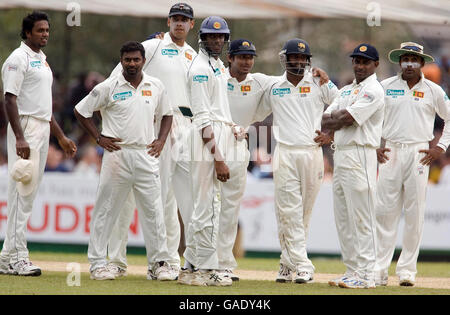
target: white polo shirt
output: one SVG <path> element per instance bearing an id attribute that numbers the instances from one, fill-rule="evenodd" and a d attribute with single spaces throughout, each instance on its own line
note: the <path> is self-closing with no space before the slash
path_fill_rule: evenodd
<path id="1" fill-rule="evenodd" d="M 17 96 L 18 115 L 28 115 L 41 120 L 51 121 L 52 113 L 52 88 L 53 76 L 49 65 L 46 61 L 46 56 L 41 50 L 38 54 L 23 42 L 21 42 L 20 47 L 14 50 L 12 54 L 7 58 L 2 68 L 2 77 L 4 94 L 9 93 Z"/>
<path id="2" fill-rule="evenodd" d="M 382 127 L 384 115 L 384 89 L 378 81 L 375 73 L 358 84 L 355 79 L 352 84 L 347 85 L 340 90 L 338 95 L 330 106 L 324 112 L 329 114 L 334 110 L 339 110 L 346 109 L 356 121 L 350 126 L 341 128 L 334 133 L 334 142 L 337 146 L 341 145 L 364 145 L 371 146 L 375 148 L 379 147 L 381 140 Z"/>
<path id="3" fill-rule="evenodd" d="M 312 72 L 307 72 L 299 83 L 295 86 L 287 80 L 286 72 L 265 94 L 265 106 L 268 110 L 273 112 L 273 130 L 275 139 L 282 144 L 294 146 L 314 146 L 318 144 L 313 140 L 317 135 L 314 130 L 321 130 L 321 122 L 325 106 L 332 103 L 339 91 L 332 81 L 320 86 L 319 82 L 320 78 L 313 78 Z"/>
<path id="4" fill-rule="evenodd" d="M 211 124 L 212 121 L 218 121 L 233 125 L 228 99 L 227 90 L 228 79 L 226 75 L 225 67 L 220 58 L 216 59 L 205 54 L 201 50 L 194 60 L 188 73 L 188 86 L 190 97 L 192 111 L 194 116 L 193 121 L 199 130 Z"/>
<path id="5" fill-rule="evenodd" d="M 232 118 L 234 123 L 246 129 L 258 119 L 259 109 L 262 103 L 264 92 L 274 83 L 275 83 L 278 77 L 268 76 L 261 73 L 248 74 L 244 80 L 239 83 L 236 78 L 230 76 L 229 67 L 226 70 L 226 75 L 228 78 L 228 86 L 227 84 L 229 102 Z M 258 120 L 263 120 L 267 115 Z"/>
<path id="6" fill-rule="evenodd" d="M 442 88 L 438 85 L 429 80 L 425 79 L 423 75 L 421 79 L 411 90 L 406 81 L 402 79 L 402 75 L 400 72 L 398 75 L 387 79 L 381 82 L 385 92 L 385 117 L 383 127 L 382 137 L 387 140 L 399 143 L 412 143 L 427 142 L 431 141 L 434 137 L 433 133 L 434 123 L 436 112 L 445 122 L 444 130 L 438 145 L 446 151 L 450 143 L 450 102 L 448 97 Z"/>
<path id="7" fill-rule="evenodd" d="M 141 82 L 136 89 L 120 74 L 120 75 L 109 78 L 96 86 L 75 108 L 83 117 L 88 118 L 92 117 L 94 111 L 100 111 L 102 118 L 102 135 L 122 139 L 118 144 L 145 146 L 153 142 L 155 138 L 154 129 L 154 123 L 155 115 L 159 117 L 166 115 L 172 115 L 172 112 L 169 99 L 163 84 L 157 79 L 144 74 Z"/>
<path id="8" fill-rule="evenodd" d="M 179 111 L 178 107 L 186 107 L 190 108 L 190 103 L 187 88 L 187 72 L 197 54 L 193 48 L 185 42 L 183 46 L 179 46 L 173 42 L 169 32 L 166 32 L 162 40 L 156 38 L 145 41 L 142 44 L 145 49 L 146 62 L 142 70 L 148 75 L 157 78 L 163 83 L 167 90 L 174 111 Z M 122 65 L 119 63 L 110 75 L 113 76 L 122 72 Z"/>

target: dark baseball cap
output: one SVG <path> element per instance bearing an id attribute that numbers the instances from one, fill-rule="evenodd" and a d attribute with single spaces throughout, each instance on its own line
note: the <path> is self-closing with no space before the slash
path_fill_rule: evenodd
<path id="1" fill-rule="evenodd" d="M 180 15 L 185 16 L 191 19 L 193 19 L 194 14 L 191 6 L 185 3 L 178 3 L 174 5 L 173 5 L 170 10 L 168 16 L 171 17 L 176 15 Z"/>
<path id="2" fill-rule="evenodd" d="M 350 57 L 354 57 L 359 56 L 372 60 L 377 61 L 379 60 L 379 56 L 378 52 L 375 47 L 368 44 L 363 43 L 363 44 L 358 45 L 354 50 Z"/>
<path id="3" fill-rule="evenodd" d="M 254 45 L 248 40 L 244 39 L 236 39 L 231 42 L 229 46 L 229 50 L 228 53 L 233 56 L 234 55 L 238 55 L 243 54 L 256 56 L 256 49 Z"/>

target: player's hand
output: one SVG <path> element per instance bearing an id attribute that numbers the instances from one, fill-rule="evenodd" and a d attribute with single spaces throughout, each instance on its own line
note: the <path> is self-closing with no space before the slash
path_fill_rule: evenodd
<path id="1" fill-rule="evenodd" d="M 59 140 L 58 139 L 58 143 L 63 150 L 66 158 L 73 158 L 75 155 L 77 151 L 77 148 L 74 142 L 70 139 L 66 137 L 64 137 Z"/>
<path id="2" fill-rule="evenodd" d="M 376 151 L 377 155 L 377 159 L 380 164 L 382 164 L 386 163 L 389 159 L 389 157 L 384 153 L 392 151 L 388 148 L 378 148 Z"/>
<path id="3" fill-rule="evenodd" d="M 16 140 L 16 151 L 17 155 L 23 159 L 28 159 L 30 154 L 30 148 L 28 142 L 24 139 L 20 139 Z"/>
<path id="4" fill-rule="evenodd" d="M 240 126 L 236 125 L 234 126 L 233 127 L 233 132 L 236 140 L 240 141 L 246 139 L 247 137 L 247 135 L 244 128 Z"/>
<path id="5" fill-rule="evenodd" d="M 332 142 L 332 137 L 327 133 L 325 133 L 319 130 L 317 130 L 315 131 L 318 136 L 316 136 L 313 140 L 321 146 L 329 144 Z"/>
<path id="6" fill-rule="evenodd" d="M 163 149 L 165 142 L 165 141 L 159 139 L 155 139 L 151 144 L 147 146 L 147 149 L 151 149 L 148 152 L 148 154 L 157 158 L 160 156 L 161 152 Z"/>
<path id="7" fill-rule="evenodd" d="M 424 165 L 431 165 L 432 162 L 440 157 L 444 152 L 445 151 L 441 148 L 437 146 L 427 150 L 419 150 L 419 153 L 424 153 L 427 155 L 421 159 L 420 162 L 421 163 Z"/>
<path id="8" fill-rule="evenodd" d="M 323 70 L 319 68 L 314 67 L 313 69 L 312 67 L 312 73 L 314 77 L 320 77 L 320 83 L 319 81 L 320 86 L 321 86 L 329 81 L 329 78 L 326 72 Z"/>
<path id="9" fill-rule="evenodd" d="M 226 165 L 224 161 L 216 161 L 215 159 L 214 164 L 214 165 L 218 180 L 223 181 L 221 182 L 226 182 L 230 177 L 229 169 L 227 165 Z"/>
<path id="10" fill-rule="evenodd" d="M 110 152 L 121 150 L 121 148 L 120 146 L 116 144 L 116 142 L 120 142 L 123 140 L 119 138 L 113 138 L 102 136 L 100 136 L 98 143 L 101 147 Z"/>

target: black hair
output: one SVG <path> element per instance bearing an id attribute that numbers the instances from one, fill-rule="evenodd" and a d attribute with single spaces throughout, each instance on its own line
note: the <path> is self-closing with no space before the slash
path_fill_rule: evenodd
<path id="1" fill-rule="evenodd" d="M 26 32 L 31 32 L 36 22 L 43 20 L 47 21 L 50 26 L 49 18 L 48 15 L 44 12 L 38 11 L 34 11 L 25 17 L 24 16 L 22 23 L 22 29 L 20 35 L 22 39 L 27 39 Z"/>
<path id="2" fill-rule="evenodd" d="M 122 57 L 125 52 L 129 52 L 140 51 L 141 54 L 144 59 L 145 59 L 145 50 L 142 44 L 138 42 L 134 41 L 129 41 L 125 43 L 120 50 L 120 56 Z"/>

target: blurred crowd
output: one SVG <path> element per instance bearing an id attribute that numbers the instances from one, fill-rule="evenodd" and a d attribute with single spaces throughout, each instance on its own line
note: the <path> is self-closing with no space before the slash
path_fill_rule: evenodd
<path id="1" fill-rule="evenodd" d="M 90 138 L 77 122 L 73 112 L 75 105 L 81 100 L 99 83 L 105 80 L 105 76 L 96 72 L 80 73 L 65 89 L 60 82 L 57 74 L 54 78 L 53 91 L 53 112 L 56 119 L 66 134 L 78 144 L 78 151 L 75 159 L 66 159 L 55 138 L 51 138 L 45 172 L 67 172 L 80 173 L 87 177 L 98 176 L 100 171 L 103 149 L 95 144 L 94 140 Z M 267 139 L 272 139 L 272 144 L 269 140 L 268 147 L 256 145 L 251 150 L 251 160 L 247 171 L 255 178 L 272 178 L 272 154 L 275 147 L 273 143 L 273 137 L 270 133 L 270 128 L 267 128 L 269 134 Z M 450 58 L 443 56 L 435 63 L 426 65 L 423 69 L 425 77 L 440 85 L 449 95 L 450 89 Z M 431 165 L 429 181 L 434 184 L 443 185 L 450 187 L 450 150 Z M 7 175 L 7 163 L 6 140 L 7 120 L 2 97 L 0 101 L 0 175 Z M 333 151 L 327 145 L 324 149 L 324 181 L 331 181 L 333 172 Z M 436 116 L 433 143 L 438 141 L 442 133 L 444 122 Z M 257 126 L 271 126 L 272 122 L 271 115 L 263 122 L 257 124 Z M 331 78 L 339 88 L 343 86 L 349 82 L 339 82 Z M 100 117 L 95 117 L 96 123 L 100 126 Z"/>

